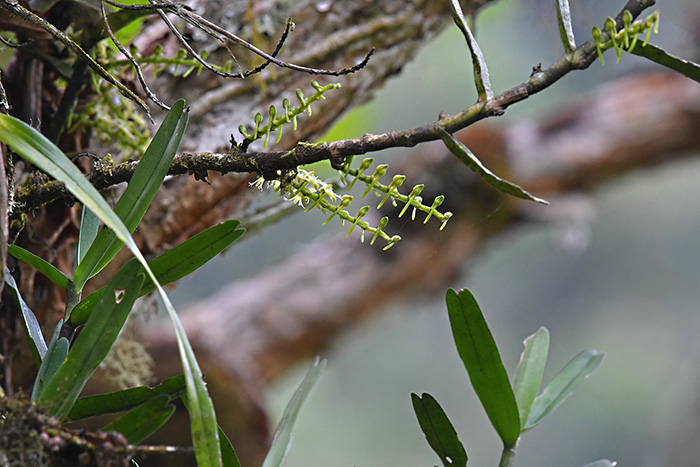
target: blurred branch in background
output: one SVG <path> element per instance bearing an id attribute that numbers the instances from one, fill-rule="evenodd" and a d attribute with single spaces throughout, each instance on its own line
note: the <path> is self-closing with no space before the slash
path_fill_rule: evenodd
<path id="1" fill-rule="evenodd" d="M 465 167 L 440 144 L 424 145 L 398 170 L 415 180 L 429 179 L 427 186 L 441 187 L 447 199 L 445 208 L 456 214 L 443 232 L 407 225 L 400 231 L 404 240 L 388 252 L 379 253 L 361 243 L 326 236 L 302 249 L 282 264 L 224 288 L 210 298 L 194 304 L 183 316 L 184 324 L 203 365 L 213 395 L 229 387 L 237 388 L 236 408 L 227 397 L 216 401 L 226 431 L 260 447 L 265 446 L 263 425 L 262 392 L 271 381 L 295 364 L 329 348 L 344 331 L 386 308 L 389 302 L 409 299 L 417 293 L 440 292 L 484 242 L 527 220 L 556 220 L 557 214 L 576 216 L 575 205 L 566 202 L 606 180 L 637 169 L 680 158 L 696 156 L 700 150 L 700 85 L 673 73 L 625 78 L 600 88 L 579 103 L 560 108 L 544 121 L 523 120 L 505 128 L 482 125 L 458 133 L 458 138 L 480 156 L 481 161 L 508 177 L 514 175 L 524 187 L 549 199 L 553 206 L 545 208 L 508 197 L 470 176 Z M 144 335 L 164 376 L 175 364 L 175 340 L 168 329 L 157 328 Z M 254 433 L 243 430 L 246 425 L 258 428 Z M 242 418 L 226 419 L 227 412 Z"/>

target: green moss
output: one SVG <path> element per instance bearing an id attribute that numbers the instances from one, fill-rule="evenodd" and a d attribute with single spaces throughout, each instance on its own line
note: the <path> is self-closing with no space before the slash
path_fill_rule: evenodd
<path id="1" fill-rule="evenodd" d="M 44 466 L 49 464 L 49 459 L 41 439 L 43 417 L 24 395 L 16 397 L 0 397 L 0 464 L 4 466 L 18 467 L 31 466 Z"/>

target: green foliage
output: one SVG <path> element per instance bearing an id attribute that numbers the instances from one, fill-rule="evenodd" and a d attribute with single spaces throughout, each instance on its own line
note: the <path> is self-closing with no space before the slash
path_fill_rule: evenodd
<path id="1" fill-rule="evenodd" d="M 241 237 L 246 230 L 239 228 L 239 220 L 230 220 L 214 226 L 196 235 L 152 260 L 148 263 L 156 278 L 161 285 L 166 285 L 174 282 L 186 276 L 206 263 Z M 104 288 L 94 292 L 77 304 L 70 315 L 69 321 L 75 326 L 84 324 L 103 292 Z M 152 280 L 148 279 L 143 285 L 139 297 L 154 291 L 156 287 Z M 145 274 L 144 268 L 140 272 Z"/>
<path id="2" fill-rule="evenodd" d="M 95 230 L 93 221 L 84 224 L 90 232 L 80 236 L 90 245 L 68 286 L 67 317 L 79 298 L 79 294 L 87 279 L 110 260 L 123 243 L 127 245 L 138 261 L 131 261 L 120 270 L 97 300 L 95 307 L 101 313 L 91 313 L 85 323 L 85 327 L 69 350 L 72 328 L 67 326 L 65 336 L 63 323 L 59 323 L 41 365 L 33 393 L 33 399 L 51 414 L 63 419 L 68 416 L 84 384 L 106 355 L 123 326 L 135 300 L 141 292 L 145 273 L 157 290 L 174 325 L 186 383 L 186 405 L 189 410 L 195 453 L 200 466 L 221 465 L 221 450 L 213 407 L 204 383 L 202 374 L 178 316 L 159 282 L 130 235 L 148 206 L 161 183 L 182 136 L 187 119 L 183 100 L 173 106 L 142 159 L 144 174 L 134 178 L 122 199 L 119 212 L 115 213 L 95 189 L 65 155 L 45 137 L 24 123 L 12 117 L 0 114 L 0 139 L 27 160 L 65 184 L 66 188 L 111 230 L 101 240 L 100 233 L 90 242 Z M 148 426 L 164 418 L 166 410 L 163 406 Z M 30 258 L 35 264 L 53 274 L 41 261 Z M 174 262 L 169 260 L 164 269 L 171 273 Z M 31 332 L 31 323 L 27 321 L 27 333 Z"/>
<path id="3" fill-rule="evenodd" d="M 114 431 L 122 433 L 130 444 L 139 444 L 164 424 L 175 411 L 175 406 L 170 403 L 170 399 L 166 394 L 161 394 L 130 410 L 102 428 L 102 432 Z"/>
<path id="4" fill-rule="evenodd" d="M 524 348 L 518 365 L 513 383 L 513 388 L 518 406 L 521 426 L 521 430 L 525 428 L 525 424 L 529 417 L 530 411 L 538 393 L 544 372 L 549 349 L 549 331 L 545 328 L 541 326 L 538 331 L 524 340 Z"/>
<path id="5" fill-rule="evenodd" d="M 97 304 L 100 313 L 93 313 L 53 377 L 47 375 L 45 385 L 33 394 L 33 399 L 49 413 L 61 419 L 66 419 L 75 401 L 89 378 L 106 356 L 124 325 L 144 280 L 144 275 L 138 273 L 140 266 L 137 260 L 132 260 L 123 266 L 110 282 Z M 59 344 L 64 341 L 67 350 L 68 340 L 64 337 L 59 337 Z"/>
<path id="6" fill-rule="evenodd" d="M 47 351 L 47 346 L 44 339 L 40 325 L 35 315 L 25 302 L 21 295 L 18 287 L 12 275 L 6 269 L 4 272 L 4 283 L 11 289 L 22 315 L 23 323 L 32 355 L 36 366 L 40 367 L 42 361 Z"/>
<path id="7" fill-rule="evenodd" d="M 531 200 L 543 204 L 549 204 L 547 201 L 536 197 L 524 190 L 519 186 L 495 175 L 487 168 L 480 161 L 464 144 L 457 140 L 454 136 L 440 128 L 439 131 L 442 139 L 446 146 L 456 157 L 488 183 L 501 191 L 523 199 Z"/>
<path id="8" fill-rule="evenodd" d="M 458 294 L 450 288 L 446 293 L 446 298 L 450 321 L 457 350 L 467 370 L 472 385 L 493 426 L 507 448 L 514 448 L 520 433 L 520 422 L 517 403 L 495 342 L 478 305 L 472 294 L 467 290 L 463 290 Z"/>
<path id="9" fill-rule="evenodd" d="M 171 399 L 179 398 L 185 388 L 185 383 L 184 376 L 178 375 L 165 380 L 157 386 L 153 388 L 141 386 L 127 389 L 112 393 L 88 396 L 77 399 L 68 415 L 68 419 L 74 421 L 105 414 L 122 412 L 136 407 L 160 395 L 167 395 Z"/>
<path id="10" fill-rule="evenodd" d="M 421 397 L 415 394 L 411 394 L 413 407 L 422 430 L 424 433 L 428 442 L 432 448 L 438 455 L 443 463 L 444 467 L 466 467 L 468 459 L 466 451 L 449 419 L 442 408 L 438 403 L 430 394 L 424 393 Z"/>
<path id="11" fill-rule="evenodd" d="M 566 400 L 588 377 L 594 371 L 595 371 L 602 361 L 604 353 L 589 349 L 583 351 L 571 360 L 550 383 L 535 400 L 531 408 L 530 414 L 524 427 L 524 430 L 530 429 L 539 423 L 553 410 Z"/>
<path id="12" fill-rule="evenodd" d="M 17 259 L 26 263 L 51 280 L 55 284 L 64 289 L 68 289 L 71 278 L 65 274 L 48 262 L 28 251 L 16 245 L 8 245 L 8 253 Z"/>
<path id="13" fill-rule="evenodd" d="M 290 400 L 276 429 L 273 437 L 272 444 L 263 463 L 263 467 L 281 467 L 291 446 L 292 440 L 292 431 L 302 405 L 312 388 L 315 384 L 319 377 L 321 372 L 325 367 L 327 361 L 316 358 L 312 366 Z"/>
<path id="14" fill-rule="evenodd" d="M 41 361 L 35 381 L 31 398 L 34 403 L 42 395 L 45 389 L 67 357 L 69 350 L 69 342 L 66 337 L 60 336 L 60 332 L 63 322 L 59 321 L 55 328 L 54 332 L 47 348 Z"/>
<path id="15" fill-rule="evenodd" d="M 569 2 L 568 0 L 557 0 L 556 4 L 557 10 L 557 20 L 559 28 L 560 36 L 566 52 L 572 52 L 576 47 L 575 39 L 573 31 Z"/>
<path id="16" fill-rule="evenodd" d="M 141 443 L 170 418 L 180 397 L 189 411 L 195 455 L 199 466 L 240 466 L 232 445 L 218 425 L 201 371 L 183 327 L 162 286 L 186 276 L 238 240 L 244 232 L 237 221 L 227 221 L 198 234 L 147 263 L 131 237 L 167 174 L 186 128 L 188 116 L 183 99 L 176 102 L 152 139 L 140 108 L 148 112 L 147 105 L 114 76 L 141 77 L 139 65 L 151 68 L 154 76 L 167 72 L 184 78 L 206 67 L 230 76 L 233 59 L 218 67 L 206 64 L 206 51 L 197 60 L 188 58 L 185 48 L 168 58 L 159 45 L 149 57 L 104 41 L 92 49 L 95 61 L 63 32 L 51 33 L 92 67 L 91 84 L 95 96 L 80 113 L 68 115 L 70 132 L 90 130 L 102 145 L 112 145 L 120 158 L 143 156 L 114 211 L 69 159 L 45 137 L 18 119 L 0 114 L 0 139 L 26 160 L 64 184 L 83 206 L 75 265 L 72 277 L 30 252 L 11 244 L 7 251 L 67 291 L 66 311 L 47 346 L 35 315 L 22 298 L 10 272 L 2 273 L 21 312 L 28 343 L 38 369 L 31 400 L 63 422 L 110 413 L 123 413 L 103 429 L 121 432 L 130 443 Z M 527 338 L 511 385 L 494 339 L 472 293 L 449 289 L 446 300 L 454 340 L 474 390 L 504 447 L 501 466 L 510 466 L 521 434 L 537 425 L 576 390 L 601 363 L 604 353 L 588 349 L 575 356 L 540 393 L 549 347 L 549 332 L 543 327 Z M 153 388 L 144 386 L 85 398 L 77 397 L 95 370 L 103 362 L 125 324 L 137 298 L 157 290 L 174 327 L 184 373 Z M 351 224 L 348 237 L 356 227 L 372 236 L 371 245 L 381 236 L 388 249 L 401 239 L 384 232 L 390 218 L 383 216 L 375 227 L 363 220 L 372 208 L 365 204 L 354 215 L 348 210 L 355 197 L 336 194 L 337 185 L 320 179 L 314 173 L 299 168 L 268 182 L 281 195 L 309 211 L 316 208 L 328 215 L 324 225 L 336 217 Z M 453 213 L 438 211 L 445 199 L 442 195 L 425 205 L 421 196 L 425 185 L 415 185 L 407 195 L 399 191 L 407 177 L 397 173 L 387 185 L 379 181 L 388 171 L 388 165 L 379 164 L 369 176 L 372 158 L 364 159 L 356 169 L 347 157 L 340 173 L 348 191 L 360 180 L 366 187 L 361 199 L 371 192 L 380 198 L 377 211 L 389 200 L 396 207 L 403 203 L 399 219 L 411 208 L 413 220 L 418 210 L 426 213 L 424 224 L 435 216 L 443 229 Z M 603 31 L 594 27 L 592 33 L 601 63 L 603 51 L 614 47 L 619 61 L 623 51 L 637 53 L 698 79 L 700 68 L 647 45 L 652 31 L 658 32 L 659 11 L 634 23 L 632 13 L 624 11 L 622 27 L 607 17 Z M 413 408 L 428 442 L 445 466 L 467 466 L 467 453 L 446 413 L 430 394 L 412 395 Z M 310 82 L 316 93 L 307 98 L 297 89 L 297 107 L 285 97 L 279 110 L 271 104 L 266 118 L 258 111 L 252 130 L 239 126 L 243 141 L 235 149 L 242 152 L 259 139 L 266 148 L 272 131 L 280 142 L 285 124 L 297 129 L 297 115 L 312 111 L 311 105 L 341 85 Z M 290 401 L 276 431 L 263 467 L 280 467 L 291 445 L 293 425 L 303 404 L 326 362 L 317 360 Z M 547 203 L 488 170 L 470 150 L 439 125 L 437 129 L 447 149 L 494 188 L 521 198 Z M 450 10 L 469 47 L 479 103 L 494 99 L 485 59 L 456 0 L 449 0 Z M 124 244 L 136 257 L 122 266 L 107 286 L 80 300 L 86 282 L 111 262 Z M 557 0 L 558 26 L 567 55 L 576 51 L 568 0 Z M 117 29 L 148 13 L 125 10 L 109 15 Z M 59 73 L 66 79 L 72 70 L 66 62 L 52 60 Z M 610 467 L 615 463 L 602 459 L 585 467 Z M 642 46 L 635 48 L 639 34 L 646 34 Z M 109 169 L 112 158 L 97 162 Z M 180 6 L 164 4 L 174 14 Z M 74 332 L 79 325 L 84 327 L 73 342 Z M 145 92 L 158 103 L 146 86 L 141 79 Z M 105 35 L 93 32 L 96 41 Z M 255 183 L 262 188 L 264 178 Z"/>
<path id="17" fill-rule="evenodd" d="M 445 297 L 455 344 L 469 376 L 472 386 L 493 426 L 504 444 L 500 466 L 507 467 L 512 465 L 520 435 L 537 424 L 574 392 L 600 364 L 604 354 L 593 350 L 585 350 L 571 360 L 537 397 L 549 349 L 549 332 L 542 327 L 524 341 L 524 349 L 511 386 L 497 347 L 479 306 L 470 291 L 463 289 L 458 293 L 449 288 Z M 446 466 L 466 465 L 466 452 L 446 414 L 432 396 L 424 393 L 422 399 L 412 393 L 413 405 L 420 425 L 430 445 Z M 599 467 L 614 465 L 606 461 L 590 464 Z"/>
<path id="18" fill-rule="evenodd" d="M 187 122 L 188 111 L 184 107 L 184 100 L 178 100 L 166 117 L 143 156 L 141 161 L 134 173 L 131 180 L 114 209 L 114 213 L 121 219 L 128 230 L 129 234 L 135 230 L 146 211 L 166 175 L 183 135 Z M 77 289 L 81 290 L 87 280 L 106 266 L 122 247 L 123 241 L 114 230 L 103 230 L 99 232 L 75 270 L 74 281 Z"/>

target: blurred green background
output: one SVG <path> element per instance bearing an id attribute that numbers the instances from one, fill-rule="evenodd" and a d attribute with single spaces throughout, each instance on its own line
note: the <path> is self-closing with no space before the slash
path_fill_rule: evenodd
<path id="1" fill-rule="evenodd" d="M 551 331 L 551 348 L 545 383 L 571 358 L 586 347 L 606 351 L 607 357 L 588 382 L 547 420 L 521 438 L 516 466 L 578 466 L 606 457 L 624 466 L 700 465 L 667 460 L 691 425 L 700 423 L 700 312 L 700 202 L 700 160 L 671 163 L 618 178 L 594 191 L 591 201 L 596 211 L 591 223 L 574 232 L 586 240 L 576 252 L 562 247 L 555 226 L 531 223 L 494 240 L 464 267 L 464 275 L 448 287 L 470 287 L 482 307 L 509 373 L 513 373 L 522 349 L 522 340 L 542 325 Z M 330 362 L 301 412 L 286 466 L 431 466 L 439 463 L 418 427 L 410 402 L 410 393 L 430 392 L 445 408 L 467 449 L 471 466 L 497 466 L 501 446 L 472 390 L 452 341 L 443 296 L 422 296 L 396 305 L 370 323 L 350 332 L 325 356 Z M 340 138 L 409 127 L 434 120 L 440 112 L 455 113 L 476 100 L 466 46 L 456 27 L 451 27 L 383 88 L 372 102 L 350 113 L 326 138 Z M 525 80 L 536 63 L 546 66 L 561 54 L 552 1 L 503 0 L 484 10 L 477 20 L 477 37 L 490 69 L 494 90 L 498 93 Z M 313 236 L 331 230 L 305 215 L 291 217 L 262 233 L 200 273 L 173 293 L 183 301 L 207 294 L 227 281 L 259 271 L 281 259 Z M 590 70 L 571 74 L 553 87 L 509 109 L 506 116 L 485 124 L 511 124 L 520 118 L 542 118 L 568 100 L 618 76 L 655 69 L 637 57 L 625 55 L 617 66 L 610 51 L 604 68 L 597 62 Z M 695 0 L 659 2 L 662 28 L 652 41 L 682 56 L 698 59 L 697 28 L 700 23 L 700 4 Z M 625 1 L 571 1 L 578 41 L 588 39 L 591 26 L 617 13 Z M 268 394 L 274 424 L 309 365 L 302 365 L 281 379 Z M 402 154 L 397 150 L 376 155 L 374 160 Z"/>

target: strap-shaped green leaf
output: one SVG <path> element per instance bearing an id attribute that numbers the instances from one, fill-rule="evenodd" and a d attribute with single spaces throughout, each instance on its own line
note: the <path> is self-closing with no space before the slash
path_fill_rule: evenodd
<path id="1" fill-rule="evenodd" d="M 222 460 L 222 467 L 241 467 L 241 466 L 234 449 L 230 441 L 221 428 L 219 426 L 219 436 L 221 448 Z"/>
<path id="2" fill-rule="evenodd" d="M 149 265 L 162 285 L 174 282 L 188 275 L 209 261 L 241 237 L 246 230 L 238 227 L 241 223 L 236 220 L 229 220 L 211 227 L 206 230 L 195 235 L 176 247 L 150 261 Z M 142 293 L 149 293 L 155 289 L 153 282 L 149 280 L 144 285 Z"/>
<path id="3" fill-rule="evenodd" d="M 184 376 L 179 375 L 167 379 L 157 386 L 152 388 L 151 387 L 141 386 L 110 393 L 83 397 L 76 400 L 68 416 L 71 421 L 79 420 L 95 416 L 126 411 L 138 406 L 159 395 L 167 395 L 171 400 L 180 397 L 185 389 L 185 383 Z"/>
<path id="4" fill-rule="evenodd" d="M 175 406 L 169 403 L 171 399 L 166 395 L 158 395 L 146 402 L 132 409 L 100 429 L 104 432 L 111 431 L 115 431 L 122 434 L 127 440 L 129 444 L 139 444 L 164 424 L 175 411 Z"/>
<path id="5" fill-rule="evenodd" d="M 35 361 L 35 365 L 39 368 L 44 357 L 47 351 L 47 346 L 44 339 L 41 328 L 35 315 L 23 299 L 18 288 L 13 276 L 9 272 L 5 267 L 4 274 L 4 278 L 5 282 L 12 290 L 22 315 L 25 332 L 28 338 L 31 352 Z"/>
<path id="6" fill-rule="evenodd" d="M 459 0 L 448 0 L 452 16 L 454 21 L 463 34 L 469 48 L 472 60 L 474 72 L 474 80 L 476 85 L 479 101 L 483 101 L 492 99 L 494 95 L 490 81 L 489 72 L 482 52 L 468 26 L 460 5 Z"/>
<path id="7" fill-rule="evenodd" d="M 63 321 L 61 320 L 56 326 L 43 359 L 39 368 L 34 384 L 31 399 L 35 403 L 43 393 L 45 389 L 65 360 L 69 351 L 69 340 L 65 337 L 59 337 Z"/>
<path id="8" fill-rule="evenodd" d="M 121 268 L 107 286 L 97 305 L 100 312 L 92 314 L 82 331 L 78 336 L 66 359 L 40 395 L 37 401 L 38 405 L 43 406 L 47 412 L 61 419 L 65 419 L 88 379 L 105 358 L 123 327 L 137 297 L 145 277 L 138 273 L 140 268 L 139 262 L 133 258 Z"/>
<path id="9" fill-rule="evenodd" d="M 604 357 L 604 353 L 589 349 L 582 352 L 573 358 L 547 386 L 544 390 L 535 400 L 532 406 L 529 417 L 525 426 L 525 430 L 532 428 L 568 398 L 590 375 L 600 364 Z"/>
<path id="10" fill-rule="evenodd" d="M 507 449 L 516 445 L 520 432 L 520 421 L 517 403 L 495 342 L 478 305 L 470 291 L 463 289 L 458 294 L 452 289 L 447 289 L 446 300 L 450 321 L 457 350 L 467 370 L 472 385 L 493 426 Z"/>
<path id="11" fill-rule="evenodd" d="M 652 44 L 648 43 L 639 45 L 628 52 L 648 59 L 654 62 L 676 71 L 693 80 L 700 83 L 700 65 L 692 61 L 677 57 Z"/>
<path id="12" fill-rule="evenodd" d="M 520 361 L 517 367 L 513 385 L 513 387 L 519 411 L 521 424 L 521 429 L 523 429 L 528 418 L 533 403 L 538 393 L 541 382 L 543 376 L 549 348 L 549 333 L 546 328 L 540 327 L 538 331 L 526 338 L 524 342 L 524 349 L 521 355 Z"/>
<path id="13" fill-rule="evenodd" d="M 542 204 L 549 204 L 547 201 L 536 197 L 524 190 L 519 186 L 506 180 L 502 179 L 494 174 L 487 168 L 483 164 L 466 146 L 445 130 L 438 126 L 438 131 L 440 136 L 448 149 L 469 168 L 480 176 L 488 183 L 503 192 L 508 193 L 517 197 L 538 202 Z"/>
<path id="14" fill-rule="evenodd" d="M 82 203 L 92 211 L 111 229 L 115 231 L 119 239 L 127 245 L 136 257 L 143 257 L 122 221 L 80 171 L 61 150 L 40 133 L 25 123 L 11 116 L 0 114 L 0 140 L 9 146 L 18 154 L 57 180 L 63 182 L 68 190 Z"/>
<path id="15" fill-rule="evenodd" d="M 197 234 L 179 245 L 150 261 L 149 266 L 162 286 L 176 281 L 186 276 L 206 263 L 241 237 L 246 230 L 238 227 L 240 222 L 236 220 L 228 220 Z M 84 299 L 75 307 L 70 316 L 70 321 L 75 327 L 84 324 L 104 289 L 100 289 Z M 140 296 L 155 290 L 155 284 L 148 278 L 141 289 Z"/>
<path id="16" fill-rule="evenodd" d="M 148 276 L 155 284 L 174 327 L 186 383 L 192 435 L 197 461 L 200 467 L 218 466 L 221 462 L 221 458 L 216 419 L 212 402 L 207 392 L 202 373 L 178 315 L 164 290 L 157 281 L 126 227 L 118 216 L 114 213 L 106 202 L 75 166 L 57 147 L 41 134 L 16 118 L 0 114 L 0 141 L 4 142 L 24 158 L 65 184 L 66 188 L 82 203 L 90 209 L 109 228 L 115 231 L 117 238 L 126 244 L 133 254 L 144 266 Z M 178 103 L 172 107 L 180 108 Z"/>
<path id="17" fill-rule="evenodd" d="M 126 189 L 115 206 L 114 211 L 124 223 L 130 234 L 136 229 L 166 175 L 176 152 L 185 130 L 188 118 L 188 111 L 184 109 L 184 100 L 178 100 L 168 113 L 141 159 Z M 76 268 L 74 279 L 77 289 L 81 290 L 87 280 L 106 266 L 121 248 L 123 244 L 113 230 L 101 230 L 80 263 Z"/>
<path id="18" fill-rule="evenodd" d="M 569 2 L 568 0 L 557 0 L 557 17 L 560 35 L 566 52 L 570 52 L 576 48 L 575 39 L 573 31 Z"/>
<path id="19" fill-rule="evenodd" d="M 82 211 L 79 235 L 77 249 L 77 256 L 75 264 L 76 268 L 83 260 L 86 254 L 97 236 L 99 229 L 99 218 L 93 214 L 90 210 L 83 206 Z"/>
<path id="20" fill-rule="evenodd" d="M 67 289 L 72 279 L 54 266 L 40 257 L 35 255 L 27 250 L 16 245 L 10 244 L 8 247 L 8 253 L 17 259 L 28 264 L 52 281 L 55 284 L 64 289 Z"/>
<path id="21" fill-rule="evenodd" d="M 280 467 L 284 461 L 292 442 L 292 433 L 293 427 L 301 407 L 311 389 L 318 379 L 327 361 L 317 358 L 289 402 L 274 434 L 271 447 L 263 463 L 263 467 Z"/>
<path id="22" fill-rule="evenodd" d="M 422 397 L 415 394 L 411 394 L 413 407 L 417 417 L 420 426 L 429 444 L 439 457 L 445 467 L 466 467 L 468 458 L 465 448 L 459 439 L 457 433 L 446 414 L 437 401 L 429 393 L 423 393 Z"/>

